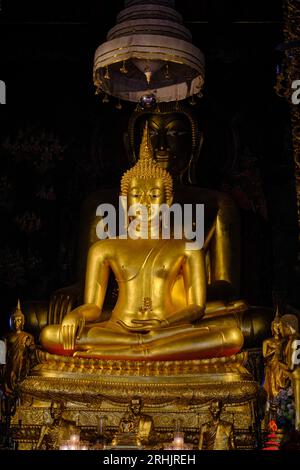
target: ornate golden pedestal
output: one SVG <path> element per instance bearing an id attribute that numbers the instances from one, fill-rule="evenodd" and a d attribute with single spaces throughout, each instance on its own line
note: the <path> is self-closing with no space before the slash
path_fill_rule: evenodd
<path id="1" fill-rule="evenodd" d="M 14 435 L 20 449 L 33 449 L 38 438 L 40 427 L 44 424 L 51 422 L 49 408 L 52 400 L 64 400 L 66 407 L 63 417 L 76 421 L 81 430 L 81 441 L 90 442 L 96 438 L 98 419 L 107 416 L 106 438 L 109 443 L 117 429 L 121 418 L 133 396 L 141 397 L 144 405 L 143 411 L 153 417 L 157 438 L 157 449 L 164 442 L 172 441 L 175 419 L 181 420 L 186 442 L 193 443 L 196 450 L 200 425 L 209 419 L 208 405 L 211 399 L 216 398 L 221 399 L 225 405 L 222 418 L 234 424 L 238 449 L 253 448 L 255 436 L 256 404 L 257 384 L 244 366 L 247 357 L 245 352 L 234 357 L 202 360 L 161 362 L 115 361 L 106 361 L 90 359 L 68 358 L 56 356 L 40 352 L 40 363 L 21 384 L 21 402 L 13 419 Z"/>

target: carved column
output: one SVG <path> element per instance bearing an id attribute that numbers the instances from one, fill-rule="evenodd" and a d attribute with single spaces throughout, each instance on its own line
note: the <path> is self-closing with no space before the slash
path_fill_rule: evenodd
<path id="1" fill-rule="evenodd" d="M 277 87 L 278 96 L 285 96 L 288 100 L 290 105 L 294 156 L 295 168 L 295 186 L 297 197 L 298 225 L 300 237 L 300 105 L 293 104 L 291 99 L 293 91 L 292 84 L 295 80 L 300 80 L 300 4 L 298 0 L 284 0 L 284 35 L 285 43 L 284 52 L 285 56 L 284 61 L 284 66 L 285 70 L 281 73 L 281 80 L 285 83 L 281 83 L 284 87 L 283 94 Z M 300 240 L 299 238 L 298 253 L 298 263 L 300 263 Z"/>

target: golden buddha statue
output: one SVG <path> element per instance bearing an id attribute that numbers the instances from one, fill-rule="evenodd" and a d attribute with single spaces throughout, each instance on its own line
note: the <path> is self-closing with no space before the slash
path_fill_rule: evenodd
<path id="1" fill-rule="evenodd" d="M 6 395 L 13 394 L 18 384 L 27 374 L 30 368 L 32 361 L 32 354 L 35 348 L 34 338 L 31 334 L 24 331 L 25 318 L 20 306 L 20 301 L 18 300 L 16 309 L 10 317 L 10 325 L 11 331 L 5 336 L 6 348 L 7 351 L 6 356 L 6 363 L 4 370 L 3 390 Z"/>
<path id="2" fill-rule="evenodd" d="M 120 421 L 118 431 L 114 437 L 112 443 L 113 446 L 134 444 L 138 447 L 149 444 L 153 440 L 154 434 L 154 425 L 152 417 L 142 413 L 142 400 L 138 397 L 133 397 L 128 407 L 127 411 Z"/>
<path id="3" fill-rule="evenodd" d="M 277 308 L 275 317 L 271 325 L 272 337 L 265 340 L 264 339 L 262 351 L 265 363 L 265 373 L 264 388 L 271 403 L 281 390 L 286 388 L 287 380 L 287 367 L 284 362 L 284 337 L 282 321 L 279 316 L 279 312 Z"/>
<path id="4" fill-rule="evenodd" d="M 188 204 L 204 204 L 205 228 L 205 240 L 203 249 L 206 273 L 206 292 L 205 315 L 201 321 L 202 326 L 210 327 L 217 324 L 223 328 L 232 327 L 241 329 L 244 337 L 244 347 L 259 347 L 264 339 L 269 336 L 270 325 L 273 318 L 272 309 L 249 307 L 245 301 L 239 300 L 240 280 L 240 237 L 239 214 L 234 202 L 227 195 L 217 191 L 195 186 L 195 167 L 199 157 L 203 140 L 200 132 L 197 118 L 189 107 L 180 103 L 159 103 L 159 109 L 136 110 L 131 116 L 128 127 L 128 134 L 126 138 L 129 159 L 133 165 L 137 160 L 137 148 L 141 143 L 139 135 L 147 120 L 149 124 L 149 131 L 153 149 L 153 158 L 157 165 L 171 173 L 175 187 L 173 202 L 181 205 Z M 25 309 L 27 323 L 38 337 L 41 329 L 46 325 L 61 323 L 66 315 L 76 307 L 84 302 L 85 274 L 87 270 L 88 251 L 97 241 L 96 227 L 99 222 L 96 210 L 100 203 L 109 203 L 115 206 L 118 218 L 118 189 L 110 187 L 103 187 L 87 198 L 81 207 L 79 229 L 77 266 L 78 282 L 57 291 L 51 296 L 50 303 L 30 302 Z M 111 276 L 106 291 L 106 298 L 102 310 L 102 319 L 108 318 L 113 308 L 118 288 L 117 283 Z"/>
<path id="5" fill-rule="evenodd" d="M 54 354 L 97 357 L 105 359 L 162 360 L 205 358 L 227 356 L 237 353 L 243 347 L 243 334 L 236 325 L 219 324 L 215 318 L 209 325 L 202 326 L 200 321 L 205 313 L 207 281 L 204 250 L 200 249 L 191 249 L 184 239 L 165 239 L 161 237 L 160 223 L 155 224 L 151 208 L 172 203 L 173 191 L 172 179 L 168 172 L 159 166 L 153 159 L 153 149 L 149 138 L 147 125 L 145 126 L 139 160 L 136 165 L 124 174 L 121 184 L 121 194 L 127 198 L 128 208 L 138 203 L 147 208 L 148 239 L 143 236 L 141 227 L 137 226 L 135 239 L 120 237 L 98 241 L 90 248 L 87 263 L 84 304 L 76 308 L 65 316 L 61 325 L 49 325 L 42 330 L 41 343 L 46 350 Z M 117 301 L 108 320 L 100 321 L 110 272 L 112 271 L 118 283 L 119 292 Z"/>
<path id="6" fill-rule="evenodd" d="M 234 429 L 233 424 L 230 423 L 221 419 L 221 415 L 223 407 L 222 401 L 217 399 L 212 401 L 209 408 L 212 418 L 212 420 L 208 422 L 203 424 L 200 429 L 199 444 L 198 446 L 199 450 L 233 450 L 236 448 L 235 444 L 234 433 Z"/>
<path id="7" fill-rule="evenodd" d="M 60 446 L 71 438 L 72 435 L 78 433 L 78 429 L 76 425 L 75 421 L 71 421 L 64 418 L 63 415 L 65 408 L 64 402 L 62 401 L 58 403 L 51 402 L 50 411 L 50 415 L 52 419 L 52 423 L 42 426 L 37 444 L 36 445 L 36 450 L 59 450 Z"/>
<path id="8" fill-rule="evenodd" d="M 197 120 L 190 108 L 180 103 L 160 103 L 159 110 L 148 109 L 135 111 L 130 119 L 126 138 L 129 160 L 134 164 L 137 160 L 137 146 L 141 144 L 138 138 L 141 129 L 148 119 L 150 136 L 153 148 L 153 157 L 158 166 L 169 171 L 175 184 L 175 190 L 173 202 L 182 205 L 199 203 L 204 204 L 205 222 L 205 241 L 203 249 L 207 276 L 205 315 L 201 321 L 203 327 L 217 324 L 223 328 L 232 327 L 241 329 L 244 336 L 244 347 L 259 347 L 263 339 L 269 336 L 269 331 L 272 318 L 272 310 L 258 307 L 249 307 L 245 301 L 239 300 L 240 280 L 240 236 L 239 213 L 233 201 L 227 195 L 217 191 L 195 186 L 195 169 L 203 141 Z M 78 270 L 80 281 L 75 287 L 63 289 L 49 305 L 48 324 L 61 322 L 66 312 L 75 307 L 84 301 L 83 294 L 85 281 L 82 274 L 87 271 L 86 263 L 89 248 L 97 241 L 96 228 L 99 218 L 95 216 L 96 209 L 100 203 L 111 203 L 118 208 L 118 191 L 110 187 L 104 187 L 87 198 L 82 207 L 80 218 Z M 113 295 L 117 291 L 110 279 L 102 317 L 109 316 L 115 302 Z"/>

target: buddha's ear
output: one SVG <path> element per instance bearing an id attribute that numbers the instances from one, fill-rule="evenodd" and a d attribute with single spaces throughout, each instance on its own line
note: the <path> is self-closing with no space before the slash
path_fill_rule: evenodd
<path id="1" fill-rule="evenodd" d="M 169 206 L 171 206 L 173 202 L 174 197 L 173 193 L 168 199 L 167 202 Z"/>

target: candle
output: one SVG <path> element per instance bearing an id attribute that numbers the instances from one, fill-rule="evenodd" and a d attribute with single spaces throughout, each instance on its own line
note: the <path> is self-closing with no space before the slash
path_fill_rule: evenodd
<path id="1" fill-rule="evenodd" d="M 174 435 L 173 444 L 173 448 L 177 449 L 179 450 L 184 448 L 184 434 L 181 432 L 176 432 Z"/>

